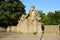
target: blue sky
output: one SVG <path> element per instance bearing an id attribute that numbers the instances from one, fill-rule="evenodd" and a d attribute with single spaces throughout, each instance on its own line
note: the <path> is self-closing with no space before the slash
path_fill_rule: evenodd
<path id="1" fill-rule="evenodd" d="M 54 12 L 56 10 L 60 10 L 60 0 L 21 0 L 26 7 L 25 10 L 26 8 L 26 13 L 28 13 L 31 8 L 32 4 L 33 5 L 35 6 L 37 10 L 41 10 L 45 13 L 53 11 L 51 12 Z"/>

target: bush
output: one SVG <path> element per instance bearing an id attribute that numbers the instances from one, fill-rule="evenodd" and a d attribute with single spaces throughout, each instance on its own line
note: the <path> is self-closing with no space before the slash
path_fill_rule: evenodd
<path id="1" fill-rule="evenodd" d="M 38 32 L 33 32 L 33 35 L 36 35 L 37 33 Z"/>

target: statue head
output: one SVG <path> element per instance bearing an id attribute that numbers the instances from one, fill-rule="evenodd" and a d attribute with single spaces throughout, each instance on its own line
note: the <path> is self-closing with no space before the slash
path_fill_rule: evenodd
<path id="1" fill-rule="evenodd" d="M 31 6 L 31 10 L 34 11 L 35 10 L 35 6 Z"/>

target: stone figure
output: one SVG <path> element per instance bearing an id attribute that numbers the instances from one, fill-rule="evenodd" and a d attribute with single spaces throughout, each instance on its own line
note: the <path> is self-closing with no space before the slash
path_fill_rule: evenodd
<path id="1" fill-rule="evenodd" d="M 39 12 L 36 10 L 35 11 L 35 6 L 32 6 L 30 11 L 29 12 L 29 18 L 27 19 L 33 20 L 37 20 L 37 21 L 41 19 L 40 16 Z"/>
<path id="2" fill-rule="evenodd" d="M 40 20 L 41 18 L 39 13 L 36 9 L 35 11 L 35 6 L 32 6 L 31 9 L 27 15 L 22 15 L 22 16 L 18 24 L 17 25 L 17 32 L 27 33 L 31 33 L 38 32 L 38 31 L 39 30 L 40 30 L 39 33 L 40 31 L 41 33 L 41 28 L 40 27 L 41 25 Z"/>

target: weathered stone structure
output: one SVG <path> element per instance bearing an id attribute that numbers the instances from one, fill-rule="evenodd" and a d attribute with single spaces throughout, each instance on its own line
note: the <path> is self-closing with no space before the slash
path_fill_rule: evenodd
<path id="1" fill-rule="evenodd" d="M 45 28 L 44 33 L 45 34 L 51 34 L 56 35 L 54 34 L 59 35 L 60 34 L 59 27 L 59 25 L 44 25 Z M 7 28 L 7 32 L 17 32 L 17 26 L 10 26 Z M 38 27 L 38 34 L 42 33 L 40 31 L 40 27 Z M 22 28 L 24 29 L 24 27 Z M 27 27 L 27 29 L 28 29 L 28 28 Z M 30 29 L 31 31 L 31 28 Z M 24 31 L 24 32 L 25 32 L 26 31 Z"/>
<path id="2" fill-rule="evenodd" d="M 40 25 L 41 26 L 40 20 L 41 18 L 39 13 L 36 9 L 35 11 L 35 7 L 33 6 L 32 6 L 30 11 L 28 15 L 22 15 L 22 16 L 17 26 L 17 32 L 28 33 L 30 33 L 37 32 L 37 34 L 39 29 L 40 31 L 38 32 L 42 32 L 41 31 Z M 38 29 L 38 27 L 39 27 L 39 28 Z"/>

